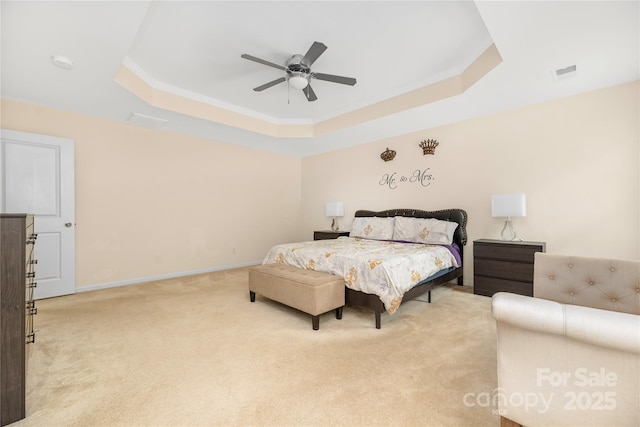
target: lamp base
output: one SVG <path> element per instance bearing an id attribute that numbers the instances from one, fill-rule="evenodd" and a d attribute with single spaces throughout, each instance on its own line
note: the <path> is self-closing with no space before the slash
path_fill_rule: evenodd
<path id="1" fill-rule="evenodd" d="M 337 221 L 338 220 L 334 217 L 332 220 L 331 229 L 333 231 L 339 231 L 339 227 Z"/>
<path id="2" fill-rule="evenodd" d="M 512 220 L 508 217 L 502 230 L 501 235 L 503 240 L 508 241 L 512 241 L 516 239 L 516 234 L 513 228 L 511 221 Z"/>

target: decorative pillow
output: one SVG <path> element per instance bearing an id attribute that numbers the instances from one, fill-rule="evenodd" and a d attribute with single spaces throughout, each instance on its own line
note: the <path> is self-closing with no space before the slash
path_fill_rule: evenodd
<path id="1" fill-rule="evenodd" d="M 444 244 L 449 245 L 453 243 L 453 235 L 458 225 L 457 223 L 429 218 L 395 217 L 393 240 L 429 244 Z"/>
<path id="2" fill-rule="evenodd" d="M 393 240 L 394 222 L 395 222 L 393 217 L 356 217 L 353 221 L 350 237 L 357 237 L 376 240 Z"/>

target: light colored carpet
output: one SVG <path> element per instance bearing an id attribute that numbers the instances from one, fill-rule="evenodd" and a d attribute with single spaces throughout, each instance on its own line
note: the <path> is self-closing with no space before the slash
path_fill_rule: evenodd
<path id="1" fill-rule="evenodd" d="M 497 387 L 496 368 L 495 324 L 490 314 L 490 298 L 473 295 L 468 288 L 450 284 L 435 290 L 431 304 L 414 300 L 403 305 L 394 315 L 382 314 L 382 329 L 376 330 L 372 311 L 346 306 L 342 320 L 336 320 L 334 311 L 321 317 L 319 331 L 312 331 L 310 316 L 258 296 L 255 303 L 249 302 L 247 269 L 238 269 L 77 294 L 37 302 L 36 343 L 30 347 L 27 374 L 27 417 L 13 426 L 494 426 L 500 423 L 494 407 L 475 404 L 477 395 L 491 393 Z"/>

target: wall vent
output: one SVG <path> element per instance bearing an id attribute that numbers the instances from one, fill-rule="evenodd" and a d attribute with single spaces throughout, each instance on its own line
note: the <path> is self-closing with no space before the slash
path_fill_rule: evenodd
<path id="1" fill-rule="evenodd" d="M 131 124 L 135 125 L 154 129 L 158 129 L 162 127 L 168 121 L 163 119 L 162 119 L 142 114 L 136 113 L 132 113 L 128 121 Z"/>
<path id="2" fill-rule="evenodd" d="M 573 77 L 577 75 L 577 67 L 575 64 L 566 67 L 557 69 L 552 72 L 555 81 L 558 81 Z"/>

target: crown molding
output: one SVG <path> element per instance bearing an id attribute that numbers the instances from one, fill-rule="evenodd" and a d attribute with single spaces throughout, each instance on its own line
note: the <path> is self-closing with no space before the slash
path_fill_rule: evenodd
<path id="1" fill-rule="evenodd" d="M 127 56 L 122 63 L 115 77 L 116 82 L 152 106 L 274 137 L 297 138 L 309 138 L 343 129 L 430 103 L 461 94 L 502 62 L 502 58 L 493 42 L 460 73 L 417 88 L 396 96 L 373 103 L 318 122 L 310 120 L 282 120 L 209 97 L 169 85 L 155 79 Z"/>

